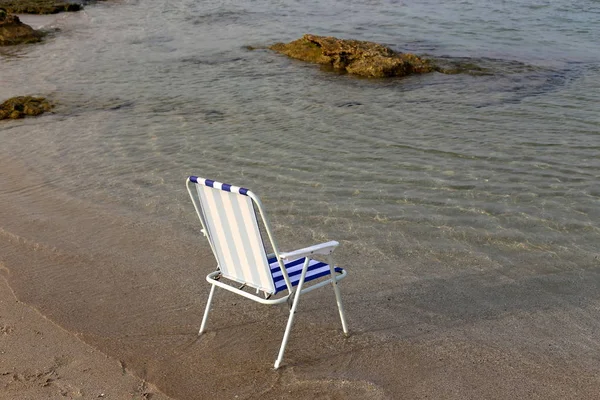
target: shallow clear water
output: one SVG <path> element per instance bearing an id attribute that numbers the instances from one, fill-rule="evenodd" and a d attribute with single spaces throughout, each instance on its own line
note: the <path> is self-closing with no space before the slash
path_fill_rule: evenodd
<path id="1" fill-rule="evenodd" d="M 464 274 L 474 274 L 474 279 L 535 279 L 553 273 L 594 270 L 600 266 L 600 50 L 599 1 L 466 1 L 450 3 L 435 1 L 198 1 L 134 0 L 90 6 L 82 13 L 39 18 L 23 17 L 34 25 L 60 29 L 40 45 L 0 49 L 0 99 L 31 93 L 50 95 L 59 103 L 53 115 L 0 124 L 0 157 L 20 159 L 29 174 L 37 174 L 49 188 L 92 203 L 109 205 L 116 213 L 180 228 L 191 236 L 194 216 L 183 183 L 192 174 L 249 187 L 263 198 L 284 248 L 323 239 L 338 239 L 348 251 L 339 255 L 354 272 L 350 291 L 374 290 L 384 296 L 403 282 L 439 278 L 425 293 L 473 287 Z M 450 75 L 432 74 L 387 80 L 371 80 L 336 74 L 278 55 L 264 48 L 274 42 L 294 40 L 306 32 L 380 42 L 397 50 L 480 65 L 487 73 Z M 489 300 L 484 289 L 472 298 L 450 295 L 430 308 L 449 318 L 465 314 L 484 320 L 494 301 L 520 308 L 529 299 L 527 292 L 491 291 L 497 300 Z M 393 309 L 353 321 L 366 328 L 395 317 Z M 553 294 L 554 283 L 540 280 L 533 286 Z M 456 301 L 456 308 L 449 308 L 447 300 Z"/>
<path id="2" fill-rule="evenodd" d="M 61 29 L 42 45 L 2 50 L 2 97 L 26 93 L 51 94 L 60 103 L 55 116 L 2 124 L 2 153 L 17 155 L 63 190 L 102 201 L 109 200 L 141 213 L 140 205 L 153 204 L 151 212 L 170 219 L 189 211 L 181 183 L 191 173 L 245 185 L 262 194 L 276 219 L 286 213 L 325 215 L 352 225 L 357 233 L 347 238 L 377 246 L 395 242 L 389 223 L 403 223 L 403 232 L 414 229 L 436 237 L 436 244 L 488 245 L 509 256 L 514 246 L 575 248 L 580 262 L 598 249 L 600 210 L 600 114 L 598 110 L 600 79 L 597 21 L 600 5 L 593 1 L 579 1 L 567 6 L 554 2 L 465 2 L 446 4 L 435 2 L 219 2 L 185 1 L 176 3 L 157 0 L 96 5 L 81 13 L 30 20 Z M 307 32 L 377 41 L 397 49 L 438 57 L 464 57 L 490 71 L 483 76 L 433 74 L 386 81 L 340 76 L 263 50 L 247 51 L 245 45 L 264 46 L 296 38 Z M 297 206 L 289 212 L 290 200 Z"/>

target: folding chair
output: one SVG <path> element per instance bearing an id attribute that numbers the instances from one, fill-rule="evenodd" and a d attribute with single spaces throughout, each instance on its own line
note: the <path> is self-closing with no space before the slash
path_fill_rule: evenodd
<path id="1" fill-rule="evenodd" d="M 218 269 L 207 275 L 206 279 L 212 285 L 199 332 L 199 336 L 204 332 L 214 293 L 217 286 L 263 304 L 280 304 L 291 300 L 290 313 L 280 349 L 273 368 L 278 369 L 281 363 L 293 322 L 300 295 L 331 283 L 334 289 L 344 334 L 348 335 L 348 331 L 337 282 L 346 276 L 346 271 L 338 267 L 334 267 L 332 253 L 339 243 L 332 241 L 289 252 L 280 252 L 276 243 L 260 200 L 254 193 L 247 189 L 194 176 L 190 176 L 185 183 L 202 226 L 202 232 L 207 238 L 217 261 Z M 267 255 L 257 220 L 257 212 L 261 216 L 263 227 L 267 234 L 273 253 Z M 311 259 L 315 255 L 326 256 L 327 263 Z M 305 282 L 319 280 L 305 287 Z M 220 278 L 226 278 L 231 284 L 223 282 Z M 249 291 L 243 289 L 254 289 Z"/>

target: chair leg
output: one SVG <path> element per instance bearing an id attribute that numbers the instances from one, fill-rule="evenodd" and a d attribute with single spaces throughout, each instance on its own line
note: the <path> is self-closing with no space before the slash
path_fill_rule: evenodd
<path id="1" fill-rule="evenodd" d="M 328 259 L 328 263 L 329 263 L 332 280 L 332 285 L 335 293 L 337 305 L 339 312 L 344 334 L 348 337 L 348 330 L 346 321 L 339 288 L 337 284 L 337 278 L 335 272 L 333 261 L 333 257 L 329 255 Z"/>
<path id="2" fill-rule="evenodd" d="M 208 300 L 206 306 L 205 311 L 201 325 L 198 335 L 200 335 L 204 332 L 206 325 L 207 320 L 211 305 L 213 297 L 216 287 L 216 285 L 210 285 L 212 286 L 210 292 Z"/>
<path id="3" fill-rule="evenodd" d="M 291 329 L 293 323 L 295 312 L 297 307 L 304 282 L 307 270 L 309 260 L 310 259 L 306 258 L 301 276 L 297 287 L 292 306 L 286 327 L 286 328 L 282 342 L 278 356 L 274 365 L 274 368 L 277 370 L 281 364 Z"/>

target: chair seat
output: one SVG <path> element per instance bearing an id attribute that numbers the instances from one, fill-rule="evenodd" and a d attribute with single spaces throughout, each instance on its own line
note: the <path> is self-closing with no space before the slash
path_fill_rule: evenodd
<path id="1" fill-rule="evenodd" d="M 330 275 L 330 269 L 329 264 L 322 262 L 310 259 L 305 281 L 306 282 L 329 275 Z M 297 286 L 301 277 L 302 269 L 306 258 L 304 257 L 292 261 L 284 262 L 285 267 L 291 282 L 292 286 Z M 276 257 L 272 257 L 267 260 L 269 261 L 271 272 L 275 286 L 275 293 L 288 289 L 287 288 L 281 269 Z M 339 267 L 335 267 L 335 272 L 342 273 L 343 269 Z"/>

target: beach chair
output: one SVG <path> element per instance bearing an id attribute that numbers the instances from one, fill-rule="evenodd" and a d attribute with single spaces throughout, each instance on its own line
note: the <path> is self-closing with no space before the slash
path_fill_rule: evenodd
<path id="1" fill-rule="evenodd" d="M 339 243 L 332 241 L 289 252 L 280 252 L 276 243 L 260 200 L 254 193 L 247 189 L 194 176 L 190 176 L 185 183 L 202 226 L 202 232 L 207 238 L 218 264 L 217 270 L 207 275 L 206 280 L 212 285 L 199 332 L 200 336 L 205 330 L 208 316 L 216 286 L 260 303 L 273 305 L 288 302 L 290 306 L 290 313 L 278 356 L 273 367 L 278 369 L 281 363 L 293 322 L 295 312 L 302 294 L 332 283 L 344 334 L 348 335 L 348 331 L 337 282 L 346 276 L 346 271 L 338 267 L 334 267 L 332 253 Z M 263 229 L 266 233 L 273 253 L 267 255 L 257 219 L 257 213 L 261 218 Z M 327 263 L 314 260 L 313 256 L 324 256 Z M 309 281 L 314 281 L 310 285 L 304 286 Z"/>

